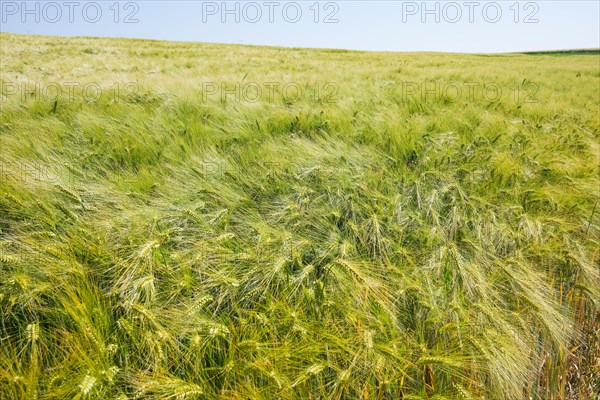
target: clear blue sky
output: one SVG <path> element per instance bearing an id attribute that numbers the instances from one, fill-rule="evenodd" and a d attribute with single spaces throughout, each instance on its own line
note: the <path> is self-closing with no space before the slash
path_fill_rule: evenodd
<path id="1" fill-rule="evenodd" d="M 286 46 L 291 47 L 319 47 L 370 50 L 403 51 L 499 52 L 600 47 L 600 1 L 455 1 L 314 1 L 163 1 L 21 1 L 0 0 L 0 30 L 5 32 L 68 36 L 101 36 Z"/>

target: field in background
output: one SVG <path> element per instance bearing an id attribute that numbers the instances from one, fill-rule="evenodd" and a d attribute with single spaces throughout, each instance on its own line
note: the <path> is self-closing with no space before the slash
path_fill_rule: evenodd
<path id="1" fill-rule="evenodd" d="M 2 33 L 0 39 L 0 398 L 17 399 L 592 399 L 600 390 L 600 288 L 599 119 L 600 67 L 598 54 L 550 55 L 483 55 L 374 53 L 110 39 L 37 37 Z"/>

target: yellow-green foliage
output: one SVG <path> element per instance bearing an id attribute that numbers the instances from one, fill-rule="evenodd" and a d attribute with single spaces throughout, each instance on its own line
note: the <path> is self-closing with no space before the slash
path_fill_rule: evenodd
<path id="1" fill-rule="evenodd" d="M 0 80 L 2 84 L 0 214 L 0 399 L 15 399 L 585 399 L 599 391 L 598 315 L 600 214 L 599 190 L 599 55 L 484 55 L 372 53 L 108 39 L 35 37 L 2 33 Z"/>

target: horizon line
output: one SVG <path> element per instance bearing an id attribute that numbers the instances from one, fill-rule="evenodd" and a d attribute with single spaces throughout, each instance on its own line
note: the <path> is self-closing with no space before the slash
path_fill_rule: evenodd
<path id="1" fill-rule="evenodd" d="M 534 54 L 573 53 L 580 52 L 584 54 L 593 54 L 600 53 L 600 47 L 596 48 L 577 48 L 555 49 L 537 49 L 520 51 L 498 52 L 462 52 L 458 51 L 454 52 L 429 50 L 410 50 L 406 51 L 384 50 L 373 50 L 342 48 L 318 47 L 308 47 L 286 46 L 256 44 L 238 43 L 194 41 L 152 38 L 130 37 L 106 36 L 66 35 L 50 35 L 30 33 L 17 33 L 0 30 L 0 35 L 3 34 L 19 36 L 42 37 L 47 38 L 70 38 L 93 39 L 103 39 L 120 40 L 143 41 L 189 44 L 203 44 L 229 46 L 234 46 L 257 47 L 277 49 L 300 50 L 314 50 L 337 51 L 351 52 L 374 53 L 394 53 L 398 54 L 417 53 L 456 54 L 475 55 L 489 55 Z"/>

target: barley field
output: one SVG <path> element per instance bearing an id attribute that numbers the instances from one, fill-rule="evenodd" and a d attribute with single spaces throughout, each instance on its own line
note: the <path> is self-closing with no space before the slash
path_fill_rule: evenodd
<path id="1" fill-rule="evenodd" d="M 0 33 L 0 167 L 0 399 L 18 399 L 389 399 L 590 400 L 600 392 L 600 56 L 598 52 L 478 55 L 430 53 L 389 53 L 262 47 L 121 39 L 45 37 Z"/>

